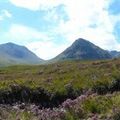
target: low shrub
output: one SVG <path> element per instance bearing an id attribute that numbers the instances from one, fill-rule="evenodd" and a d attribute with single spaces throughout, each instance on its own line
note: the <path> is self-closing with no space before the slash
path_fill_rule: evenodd
<path id="1" fill-rule="evenodd" d="M 101 94 L 107 94 L 105 93 L 109 92 L 109 84 L 105 82 L 101 81 L 99 81 L 95 82 L 96 83 L 92 86 L 92 90 L 96 93 Z"/>

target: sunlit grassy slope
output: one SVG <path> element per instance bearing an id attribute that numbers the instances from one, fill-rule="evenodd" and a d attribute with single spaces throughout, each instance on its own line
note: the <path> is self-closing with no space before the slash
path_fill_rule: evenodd
<path id="1" fill-rule="evenodd" d="M 99 120 L 119 120 L 120 118 L 120 59 L 112 59 L 114 60 L 90 61 L 67 61 L 49 64 L 43 65 L 22 65 L 6 67 L 0 67 L 0 105 L 0 117 L 3 119 L 16 120 L 16 118 L 23 118 L 23 120 L 31 120 L 35 119 L 37 120 L 41 119 L 48 120 L 94 120 L 92 119 Z M 3 103 L 12 105 L 4 107 Z M 38 108 L 37 104 L 43 107 Z M 48 108 L 54 108 L 56 109 L 45 109 Z M 24 107 L 22 103 L 26 103 Z"/>
<path id="2" fill-rule="evenodd" d="M 66 91 L 66 87 L 68 86 L 72 86 L 73 89 L 77 90 L 82 89 L 86 89 L 93 88 L 99 84 L 101 84 L 110 85 L 114 80 L 115 78 L 120 76 L 120 60 L 118 59 L 119 60 L 114 59 L 114 60 L 88 62 L 74 61 L 69 61 L 56 63 L 52 64 L 44 65 L 24 66 L 14 66 L 2 68 L 0 68 L 0 89 L 9 89 L 9 86 L 15 84 L 23 85 L 34 89 L 38 87 L 41 87 L 51 92 L 55 92 L 55 91 L 64 93 Z"/>

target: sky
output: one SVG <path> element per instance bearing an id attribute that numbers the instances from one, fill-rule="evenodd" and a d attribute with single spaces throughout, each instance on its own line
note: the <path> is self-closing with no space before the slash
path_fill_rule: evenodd
<path id="1" fill-rule="evenodd" d="M 0 44 L 11 42 L 21 45 L 25 46 L 32 51 L 41 58 L 46 60 L 50 59 L 54 57 L 63 51 L 72 44 L 75 40 L 79 38 L 83 38 L 88 40 L 98 46 L 106 50 L 116 50 L 120 51 L 120 0 L 0 0 Z"/>

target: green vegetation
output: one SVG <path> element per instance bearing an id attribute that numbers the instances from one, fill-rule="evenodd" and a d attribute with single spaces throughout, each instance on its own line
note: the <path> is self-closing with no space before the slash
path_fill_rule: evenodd
<path id="1" fill-rule="evenodd" d="M 115 85 L 115 80 L 118 80 L 120 76 L 120 61 L 118 60 L 111 60 L 109 61 L 103 61 L 87 62 L 74 61 L 62 62 L 51 64 L 46 65 L 26 66 L 14 66 L 2 68 L 0 68 L 0 89 L 9 89 L 11 85 L 15 84 L 17 85 L 21 85 L 34 89 L 38 87 L 44 88 L 46 90 L 52 92 L 58 92 L 62 93 L 63 91 L 65 94 L 66 90 L 66 87 L 72 87 L 72 89 L 77 90 L 86 89 L 86 90 L 91 88 L 96 89 L 99 87 L 104 87 L 104 89 L 107 89 L 112 83 L 112 81 Z"/>
<path id="2" fill-rule="evenodd" d="M 87 97 L 82 101 L 79 100 L 79 98 L 75 99 L 79 102 L 74 103 L 74 105 L 70 105 L 67 110 L 67 114 L 66 115 L 68 119 L 69 120 L 69 118 L 72 118 L 72 120 L 77 120 L 81 119 L 81 120 L 83 119 L 88 120 L 88 119 L 92 120 L 96 119 L 94 120 L 119 120 L 120 118 L 120 104 L 118 104 L 118 100 L 120 103 L 120 92 L 115 92 L 117 93 L 102 95 L 103 96 L 95 94 L 93 96 L 93 94 L 88 96 L 84 96 Z M 76 100 L 72 101 L 72 102 L 76 102 L 74 101 Z"/>
<path id="3" fill-rule="evenodd" d="M 43 107 L 51 108 L 56 107 L 59 109 L 63 109 L 65 115 L 58 119 L 67 120 L 73 120 L 86 119 L 96 117 L 96 119 L 100 119 L 107 120 L 105 119 L 116 120 L 120 120 L 120 59 L 114 59 L 112 60 L 98 61 L 84 61 L 86 62 L 80 61 L 67 61 L 56 63 L 44 65 L 25 66 L 23 65 L 19 66 L 15 66 L 5 67 L 0 68 L 0 104 L 9 104 L 13 106 L 14 104 L 19 103 L 32 104 L 41 105 L 40 109 Z M 40 114 L 35 114 L 31 110 L 25 109 L 22 111 L 18 110 L 17 112 L 14 110 L 9 112 L 5 108 L 5 114 L 9 114 L 8 116 L 15 118 L 19 112 L 19 117 L 24 117 L 23 120 L 32 119 L 32 118 L 37 120 L 38 115 L 40 119 Z M 53 112 L 49 111 L 43 110 L 41 114 L 49 112 L 54 115 L 56 111 L 61 115 L 61 113 L 57 110 Z M 54 120 L 52 115 L 50 120 Z M 59 108 L 58 105 L 62 105 Z M 5 115 L 2 112 L 1 115 Z M 83 97 L 82 99 L 82 95 L 84 95 Z"/>

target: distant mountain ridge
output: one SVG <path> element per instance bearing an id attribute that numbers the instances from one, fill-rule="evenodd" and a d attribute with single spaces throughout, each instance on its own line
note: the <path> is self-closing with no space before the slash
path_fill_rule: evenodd
<path id="1" fill-rule="evenodd" d="M 73 44 L 60 54 L 53 59 L 54 61 L 59 60 L 96 60 L 107 59 L 111 59 L 112 57 L 110 53 L 109 55 L 109 52 L 105 50 L 104 50 L 90 42 L 84 39 L 80 38 L 76 40 Z"/>
<path id="2" fill-rule="evenodd" d="M 109 52 L 113 58 L 119 58 L 120 56 L 120 52 L 118 51 L 114 51 L 116 50 L 112 51 L 109 51 Z"/>
<path id="3" fill-rule="evenodd" d="M 2 44 L 0 46 L 0 65 L 6 65 L 11 64 L 9 65 L 16 64 L 38 64 L 44 60 L 41 59 L 28 49 L 24 46 L 22 46 L 12 43 L 8 42 L 10 43 Z"/>
<path id="4" fill-rule="evenodd" d="M 20 64 L 35 64 L 48 63 L 60 61 L 65 60 L 102 60 L 106 59 L 119 58 L 120 56 L 120 52 L 116 51 L 108 51 L 101 48 L 95 45 L 87 40 L 80 38 L 79 38 L 69 47 L 61 53 L 51 60 L 45 61 L 44 60 L 40 58 L 32 52 L 27 48 L 25 46 L 21 46 L 10 42 L 9 43 L 1 44 L 0 47 L 0 66 L 4 66 Z"/>

